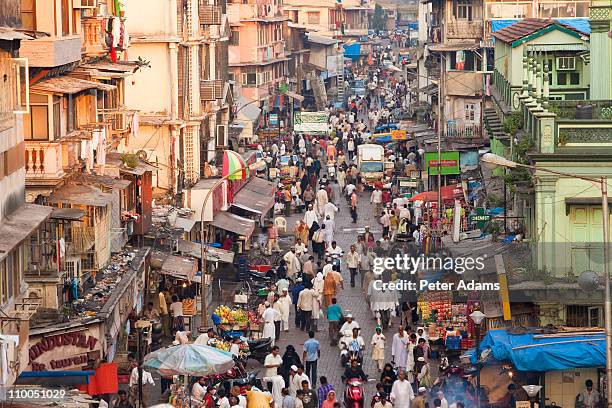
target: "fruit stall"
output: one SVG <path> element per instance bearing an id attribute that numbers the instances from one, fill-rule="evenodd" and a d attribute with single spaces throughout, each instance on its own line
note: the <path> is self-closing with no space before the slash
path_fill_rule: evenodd
<path id="1" fill-rule="evenodd" d="M 213 322 L 216 326 L 219 334 L 222 338 L 227 337 L 239 337 L 237 336 L 247 337 L 252 331 L 259 331 L 260 325 L 260 320 L 256 311 L 246 310 L 238 307 L 233 308 L 223 305 L 221 305 L 216 308 L 212 317 Z"/>

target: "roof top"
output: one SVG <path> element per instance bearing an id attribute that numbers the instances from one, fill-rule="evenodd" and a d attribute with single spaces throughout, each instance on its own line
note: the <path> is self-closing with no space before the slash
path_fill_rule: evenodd
<path id="1" fill-rule="evenodd" d="M 111 203 L 112 203 L 113 198 L 112 194 L 103 192 L 94 186 L 81 184 L 68 184 L 56 190 L 50 195 L 49 202 L 54 203 L 62 203 L 100 207 L 104 207 Z"/>
<path id="2" fill-rule="evenodd" d="M 307 38 L 308 42 L 325 45 L 334 45 L 340 42 L 339 40 L 332 38 L 324 36 L 320 36 L 309 33 L 307 33 Z"/>
<path id="3" fill-rule="evenodd" d="M 541 19 L 529 18 L 517 22 L 494 33 L 494 37 L 506 43 L 512 43 L 519 40 L 536 33 L 549 27 L 553 28 L 556 27 L 564 30 L 568 30 L 578 36 L 583 36 L 588 35 L 569 25 L 550 19 Z"/>
<path id="4" fill-rule="evenodd" d="M 66 94 L 75 94 L 90 89 L 99 89 L 105 91 L 110 91 L 116 89 L 115 85 L 111 85 L 67 76 L 60 76 L 46 79 L 31 86 L 32 90 L 52 92 Z"/>

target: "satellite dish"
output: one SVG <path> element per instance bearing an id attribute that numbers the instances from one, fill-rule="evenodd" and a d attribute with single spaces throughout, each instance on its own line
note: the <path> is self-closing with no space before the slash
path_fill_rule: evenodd
<path id="1" fill-rule="evenodd" d="M 596 290 L 600 285 L 600 278 L 594 271 L 590 270 L 585 270 L 587 271 L 582 272 L 580 276 L 578 277 L 577 282 L 580 287 L 586 292 L 592 292 Z"/>
<path id="2" fill-rule="evenodd" d="M 136 156 L 140 159 L 143 160 L 147 160 L 148 156 L 148 153 L 144 150 L 139 150 L 136 152 Z"/>

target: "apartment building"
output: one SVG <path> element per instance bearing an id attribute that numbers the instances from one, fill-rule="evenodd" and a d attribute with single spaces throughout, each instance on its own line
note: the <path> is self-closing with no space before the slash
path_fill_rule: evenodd
<path id="1" fill-rule="evenodd" d="M 30 260 L 29 238 L 38 233 L 39 228 L 51 214 L 52 208 L 33 204 L 27 204 L 25 199 L 26 181 L 25 145 L 24 136 L 24 116 L 28 110 L 27 102 L 28 92 L 28 64 L 20 55 L 20 44 L 29 41 L 30 37 L 17 30 L 21 29 L 20 5 L 18 0 L 3 1 L 0 10 L 0 73 L 4 79 L 0 84 L 0 192 L 0 261 L 0 346 L 3 361 L 11 362 L 8 367 L 3 367 L 2 386 L 11 386 L 28 362 L 28 347 L 29 319 L 39 305 L 38 299 L 29 299 L 24 278 Z M 18 342 L 14 341 L 12 336 L 17 336 Z"/>
<path id="2" fill-rule="evenodd" d="M 451 136 L 481 137 L 480 127 L 485 73 L 492 70 L 492 50 L 483 43 L 484 30 L 483 15 L 483 1 L 465 1 L 435 0 L 419 3 L 419 42 L 424 45 L 423 53 L 418 63 L 419 100 L 437 104 L 439 91 L 441 99 L 442 112 L 437 112 L 441 117 L 443 131 Z"/>
<path id="3" fill-rule="evenodd" d="M 305 1 L 291 0 L 284 1 L 284 14 L 294 23 L 304 27 L 311 32 L 316 32 L 317 35 L 342 38 L 353 38 L 357 39 L 368 34 L 368 16 L 373 10 L 373 6 L 366 2 L 361 0 L 350 0 L 339 2 L 331 0 L 316 1 L 312 0 Z"/>
<path id="4" fill-rule="evenodd" d="M 156 165 L 158 169 L 153 178 L 154 195 L 158 197 L 175 197 L 185 188 L 196 182 L 205 172 L 205 164 L 214 162 L 218 152 L 229 145 L 227 128 L 233 103 L 227 72 L 229 29 L 225 1 L 190 0 L 184 1 L 151 2 L 146 0 L 127 1 L 126 8 L 130 18 L 127 25 L 130 36 L 130 55 L 147 61 L 149 67 L 136 72 L 126 86 L 126 103 L 130 108 L 139 110 L 138 133 L 131 139 L 125 149 Z"/>
<path id="5" fill-rule="evenodd" d="M 273 106 L 274 96 L 278 94 L 279 84 L 286 82 L 288 56 L 286 48 L 285 27 L 287 18 L 283 14 L 283 4 L 274 0 L 268 0 L 260 1 L 249 0 L 245 1 L 233 1 L 228 4 L 228 17 L 231 28 L 229 51 L 229 63 L 230 79 L 234 80 L 240 86 L 240 95 L 246 99 L 248 103 L 258 104 L 264 111 L 269 111 Z"/>

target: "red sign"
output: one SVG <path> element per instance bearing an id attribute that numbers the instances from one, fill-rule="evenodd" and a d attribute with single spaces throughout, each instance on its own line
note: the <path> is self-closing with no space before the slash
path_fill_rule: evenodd
<path id="1" fill-rule="evenodd" d="M 29 348 L 29 356 L 33 371 L 43 371 L 47 369 L 45 364 L 36 363 L 35 360 L 46 352 L 50 352 L 59 347 L 70 346 L 85 349 L 85 351 L 91 351 L 95 349 L 98 339 L 90 335 L 89 336 L 81 332 L 75 332 L 63 334 L 43 337 L 40 341 Z M 50 363 L 52 369 L 68 367 L 72 365 L 87 363 L 87 355 L 80 355 L 68 358 L 56 360 L 52 360 Z"/>
<path id="2" fill-rule="evenodd" d="M 441 160 L 440 163 L 440 167 L 454 167 L 458 166 L 458 164 L 456 160 Z M 429 167 L 438 167 L 438 161 L 436 160 L 430 160 L 429 163 Z"/>

